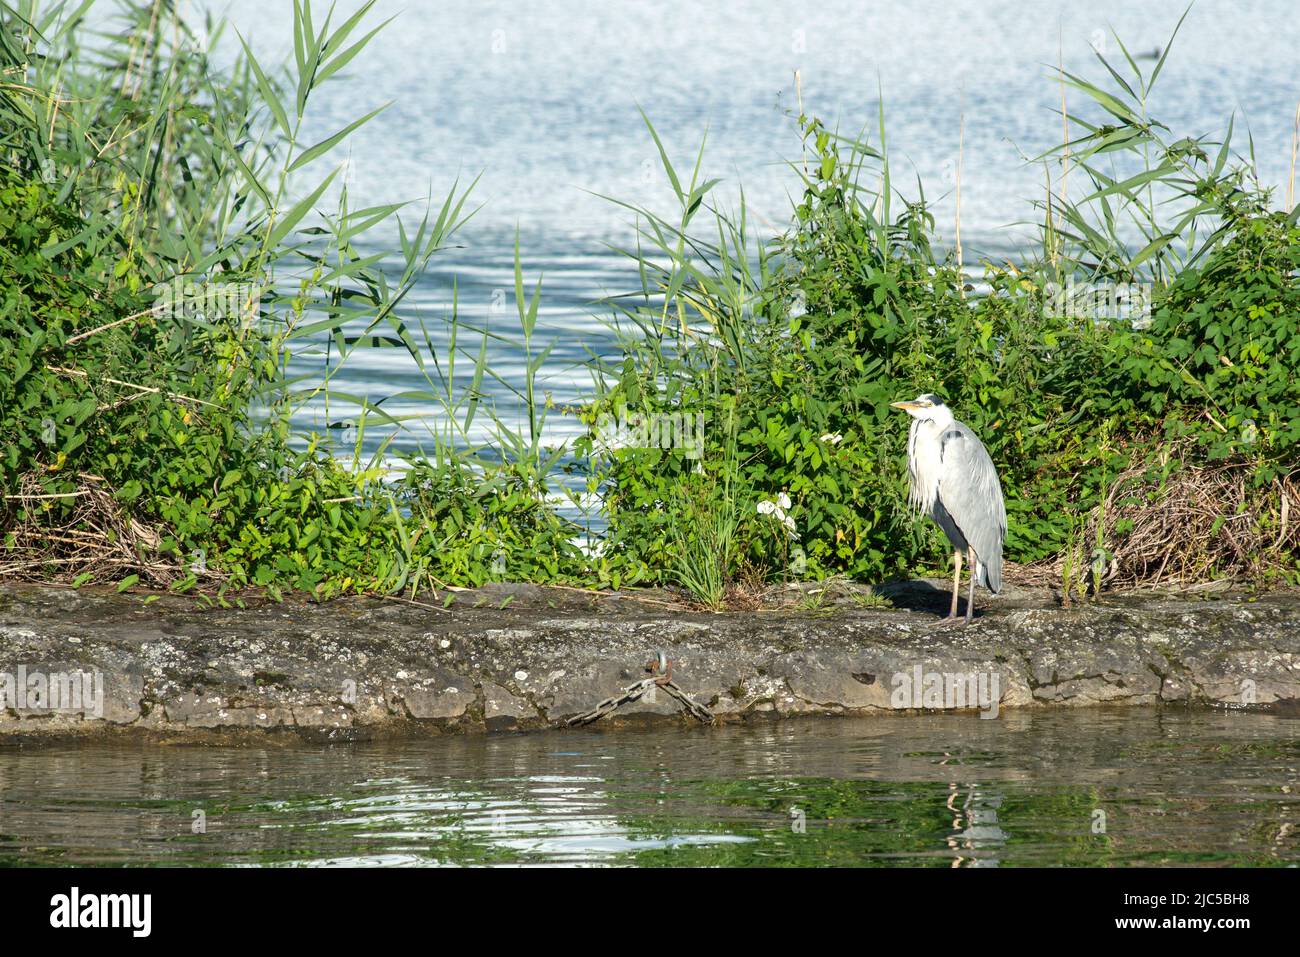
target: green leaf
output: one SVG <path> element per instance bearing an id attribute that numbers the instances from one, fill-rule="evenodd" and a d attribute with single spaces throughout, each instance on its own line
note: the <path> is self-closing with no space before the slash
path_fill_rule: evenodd
<path id="1" fill-rule="evenodd" d="M 293 172 L 306 165 L 327 152 L 360 127 L 391 105 L 390 101 L 351 123 L 341 130 L 306 150 L 293 161 L 288 168 L 288 172 Z"/>
<path id="2" fill-rule="evenodd" d="M 289 233 L 306 215 L 315 205 L 338 173 L 336 168 L 320 184 L 314 191 L 295 205 L 283 218 L 279 220 L 266 242 L 266 246 L 271 249 L 277 248 Z"/>

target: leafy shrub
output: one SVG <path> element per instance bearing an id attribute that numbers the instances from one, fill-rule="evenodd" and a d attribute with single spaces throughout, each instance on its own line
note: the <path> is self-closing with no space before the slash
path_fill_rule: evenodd
<path id="1" fill-rule="evenodd" d="M 1075 77 L 1070 79 L 1126 127 L 1090 125 L 1068 156 L 1095 187 L 1082 201 L 1046 211 L 1042 257 L 1021 267 L 984 263 L 982 292 L 974 294 L 953 256 L 936 252 L 934 223 L 922 199 L 896 206 L 885 152 L 829 133 L 817 120 L 801 116 L 803 189 L 790 230 L 769 247 L 751 250 L 739 218 L 715 211 L 717 243 L 687 231 L 709 185 L 678 189 L 683 213 L 671 219 L 645 211 L 635 255 L 646 287 L 634 301 L 614 304 L 635 331 L 618 361 L 605 366 L 597 413 L 627 407 L 649 413 L 699 409 L 711 424 L 702 473 L 672 451 L 624 448 L 597 460 L 593 486 L 607 489 L 610 518 L 608 561 L 631 577 L 670 582 L 685 550 L 666 530 L 699 521 L 699 497 L 729 481 L 736 499 L 750 504 L 782 491 L 792 497 L 800 562 L 791 564 L 786 541 L 746 513 L 731 574 L 748 568 L 769 579 L 840 574 L 871 580 L 933 568 L 945 561 L 949 548 L 930 523 L 918 523 L 907 513 L 903 464 L 907 422 L 888 408 L 889 401 L 935 391 L 984 439 L 1001 474 L 1008 508 L 1007 558 L 1050 571 L 1100 564 L 1129 581 L 1245 574 L 1297 567 L 1295 526 L 1287 526 L 1288 487 L 1300 467 L 1296 368 L 1300 367 L 1300 287 L 1296 217 L 1267 212 L 1267 197 L 1243 165 L 1228 163 L 1228 143 L 1159 140 L 1160 123 L 1146 119 L 1145 98 L 1155 77 L 1139 75 L 1126 89 L 1132 106 Z M 1075 281 L 1150 282 L 1156 307 L 1148 325 L 1133 313 L 1100 316 L 1053 309 L 1048 284 Z M 1092 153 L 1123 149 L 1144 161 L 1148 147 L 1165 158 L 1124 181 L 1087 164 Z M 1176 226 L 1135 251 L 1125 243 L 1113 202 L 1143 230 L 1158 232 L 1159 207 L 1183 198 Z M 1217 462 L 1272 487 L 1261 495 L 1203 466 Z M 1202 220 L 1210 236 L 1191 247 Z M 1160 560 L 1183 547 L 1187 561 Z"/>
<path id="2" fill-rule="evenodd" d="M 1257 478 L 1265 482 L 1295 469 L 1300 438 L 1300 234 L 1293 217 L 1278 214 L 1253 217 L 1240 223 L 1227 243 L 1198 267 L 1180 272 L 1153 316 L 1149 330 L 1133 333 L 1122 346 L 1129 355 L 1125 363 L 1138 389 L 1138 402 L 1156 418 L 1165 417 L 1171 434 L 1191 433 L 1211 461 L 1239 458 L 1258 463 Z"/>

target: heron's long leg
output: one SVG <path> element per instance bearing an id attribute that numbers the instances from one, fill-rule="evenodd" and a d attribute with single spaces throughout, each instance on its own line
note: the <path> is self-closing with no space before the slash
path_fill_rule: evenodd
<path id="1" fill-rule="evenodd" d="M 953 555 L 954 569 L 953 584 L 949 617 L 954 618 L 958 617 L 958 613 L 960 589 L 960 580 L 962 561 L 962 553 L 955 550 Z"/>
<path id="2" fill-rule="evenodd" d="M 973 548 L 968 546 L 968 553 L 969 575 L 970 581 L 967 601 L 966 614 L 966 621 L 969 622 L 973 619 L 975 590 L 978 564 L 976 555 Z"/>

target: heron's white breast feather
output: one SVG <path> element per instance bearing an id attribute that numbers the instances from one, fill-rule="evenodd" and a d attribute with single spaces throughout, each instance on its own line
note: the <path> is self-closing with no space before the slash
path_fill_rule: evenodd
<path id="1" fill-rule="evenodd" d="M 920 512 L 930 514 L 937 498 L 942 471 L 942 445 L 941 438 L 944 427 L 931 420 L 914 420 L 909 431 L 909 448 L 908 461 L 911 480 L 909 499 L 910 504 Z"/>

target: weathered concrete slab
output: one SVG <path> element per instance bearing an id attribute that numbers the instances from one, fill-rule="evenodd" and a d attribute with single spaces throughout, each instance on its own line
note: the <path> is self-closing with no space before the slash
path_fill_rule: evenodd
<path id="1" fill-rule="evenodd" d="M 865 590 L 842 589 L 833 601 L 810 596 L 796 607 L 714 615 L 683 609 L 661 593 L 603 596 L 572 590 L 500 585 L 455 594 L 453 605 L 368 599 L 201 610 L 192 599 L 111 594 L 34 586 L 6 586 L 0 594 L 0 738 L 148 732 L 165 739 L 207 741 L 289 732 L 332 741 L 394 735 L 541 729 L 587 709 L 644 676 L 643 664 L 660 647 L 673 659 L 676 683 L 723 720 L 794 715 L 888 714 L 921 706 L 994 708 L 1162 703 L 1292 709 L 1300 702 L 1300 592 L 1279 592 L 1256 598 L 1129 594 L 1063 610 L 1049 593 L 1013 589 L 980 607 L 983 613 L 971 627 L 935 627 L 946 600 L 939 584 L 917 582 L 883 588 L 894 607 L 864 600 Z M 603 720 L 618 723 L 686 720 L 662 691 Z M 81 674 L 87 676 L 82 699 L 69 699 Z"/>

